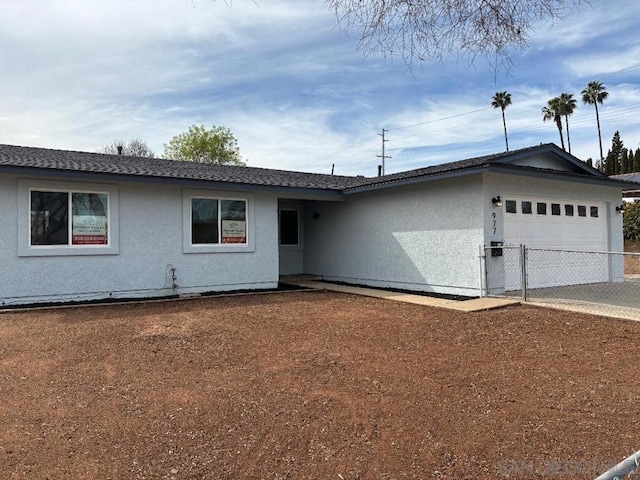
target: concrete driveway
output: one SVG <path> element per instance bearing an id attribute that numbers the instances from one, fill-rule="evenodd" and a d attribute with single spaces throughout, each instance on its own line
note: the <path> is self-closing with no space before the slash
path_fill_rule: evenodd
<path id="1" fill-rule="evenodd" d="M 528 291 L 528 303 L 537 304 L 544 306 L 619 318 L 625 318 L 635 320 L 640 320 L 640 276 L 627 276 L 623 282 L 611 282 L 532 289 Z"/>

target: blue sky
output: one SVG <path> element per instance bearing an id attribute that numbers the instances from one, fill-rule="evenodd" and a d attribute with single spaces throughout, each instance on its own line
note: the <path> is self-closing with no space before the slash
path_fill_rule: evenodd
<path id="1" fill-rule="evenodd" d="M 627 147 L 640 147 L 640 4 L 635 0 L 597 0 L 574 11 L 559 25 L 538 24 L 526 52 L 513 52 L 513 72 L 496 72 L 481 58 L 470 67 L 465 59 L 450 58 L 441 63 L 427 63 L 409 73 L 403 65 L 357 51 L 357 39 L 338 30 L 335 17 L 320 0 L 235 0 L 230 6 L 219 0 L 3 0 L 0 5 L 3 27 L 0 31 L 0 143 L 78 150 L 96 151 L 114 139 L 143 138 L 160 155 L 166 142 L 193 124 L 229 126 L 238 140 L 241 154 L 251 166 L 329 173 L 335 163 L 335 174 L 375 176 L 381 150 L 381 128 L 388 129 L 386 173 L 396 172 L 505 150 L 501 114 L 489 105 L 495 91 L 509 90 L 513 103 L 506 111 L 511 150 L 548 142 L 560 143 L 554 122 L 543 123 L 541 109 L 549 99 L 567 91 L 577 96 L 590 80 L 603 81 L 610 95 L 600 111 L 605 154 L 617 129 Z M 581 103 L 570 120 L 572 152 L 581 159 L 599 156 L 594 108 Z"/>

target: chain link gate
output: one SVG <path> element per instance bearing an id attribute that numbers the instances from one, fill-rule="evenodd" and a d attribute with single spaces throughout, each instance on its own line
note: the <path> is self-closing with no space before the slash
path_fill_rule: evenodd
<path id="1" fill-rule="evenodd" d="M 493 245 L 482 247 L 481 256 L 483 295 L 512 297 L 560 308 L 564 308 L 602 315 L 640 320 L 640 253 L 593 251 L 527 247 L 522 245 Z"/>

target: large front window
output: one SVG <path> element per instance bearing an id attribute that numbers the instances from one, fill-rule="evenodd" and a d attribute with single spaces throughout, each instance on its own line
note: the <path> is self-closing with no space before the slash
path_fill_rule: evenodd
<path id="1" fill-rule="evenodd" d="M 108 245 L 108 226 L 109 220 L 108 193 L 96 192 L 50 191 L 31 189 L 30 194 L 30 246 L 71 246 Z"/>
<path id="2" fill-rule="evenodd" d="M 191 198 L 192 244 L 196 245 L 207 244 L 247 244 L 247 204 L 245 200 L 208 198 Z"/>
<path id="3" fill-rule="evenodd" d="M 19 239 L 19 256 L 77 255 L 118 254 L 118 187 L 113 185 L 20 179 L 19 184 L 19 200 L 18 207 L 20 218 L 18 233 Z"/>

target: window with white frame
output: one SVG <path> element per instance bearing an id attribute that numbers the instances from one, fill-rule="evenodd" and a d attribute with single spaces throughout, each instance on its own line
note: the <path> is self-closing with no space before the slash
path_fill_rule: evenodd
<path id="1" fill-rule="evenodd" d="M 227 199 L 191 197 L 191 234 L 192 244 L 247 244 L 247 200 L 235 199 Z"/>
<path id="2" fill-rule="evenodd" d="M 253 246 L 251 230 L 251 216 L 250 195 L 236 195 L 217 192 L 186 190 L 183 195 L 185 239 L 185 252 L 224 252 L 252 250 Z"/>
<path id="3" fill-rule="evenodd" d="M 117 216 L 117 187 L 109 185 L 81 184 L 57 182 L 19 180 L 19 214 L 21 218 L 19 230 L 19 256 L 37 255 L 112 254 L 118 253 L 117 244 L 117 228 L 114 221 Z"/>
<path id="4" fill-rule="evenodd" d="M 108 193 L 100 192 L 47 191 L 33 188 L 30 192 L 30 246 L 52 246 L 108 245 Z"/>

